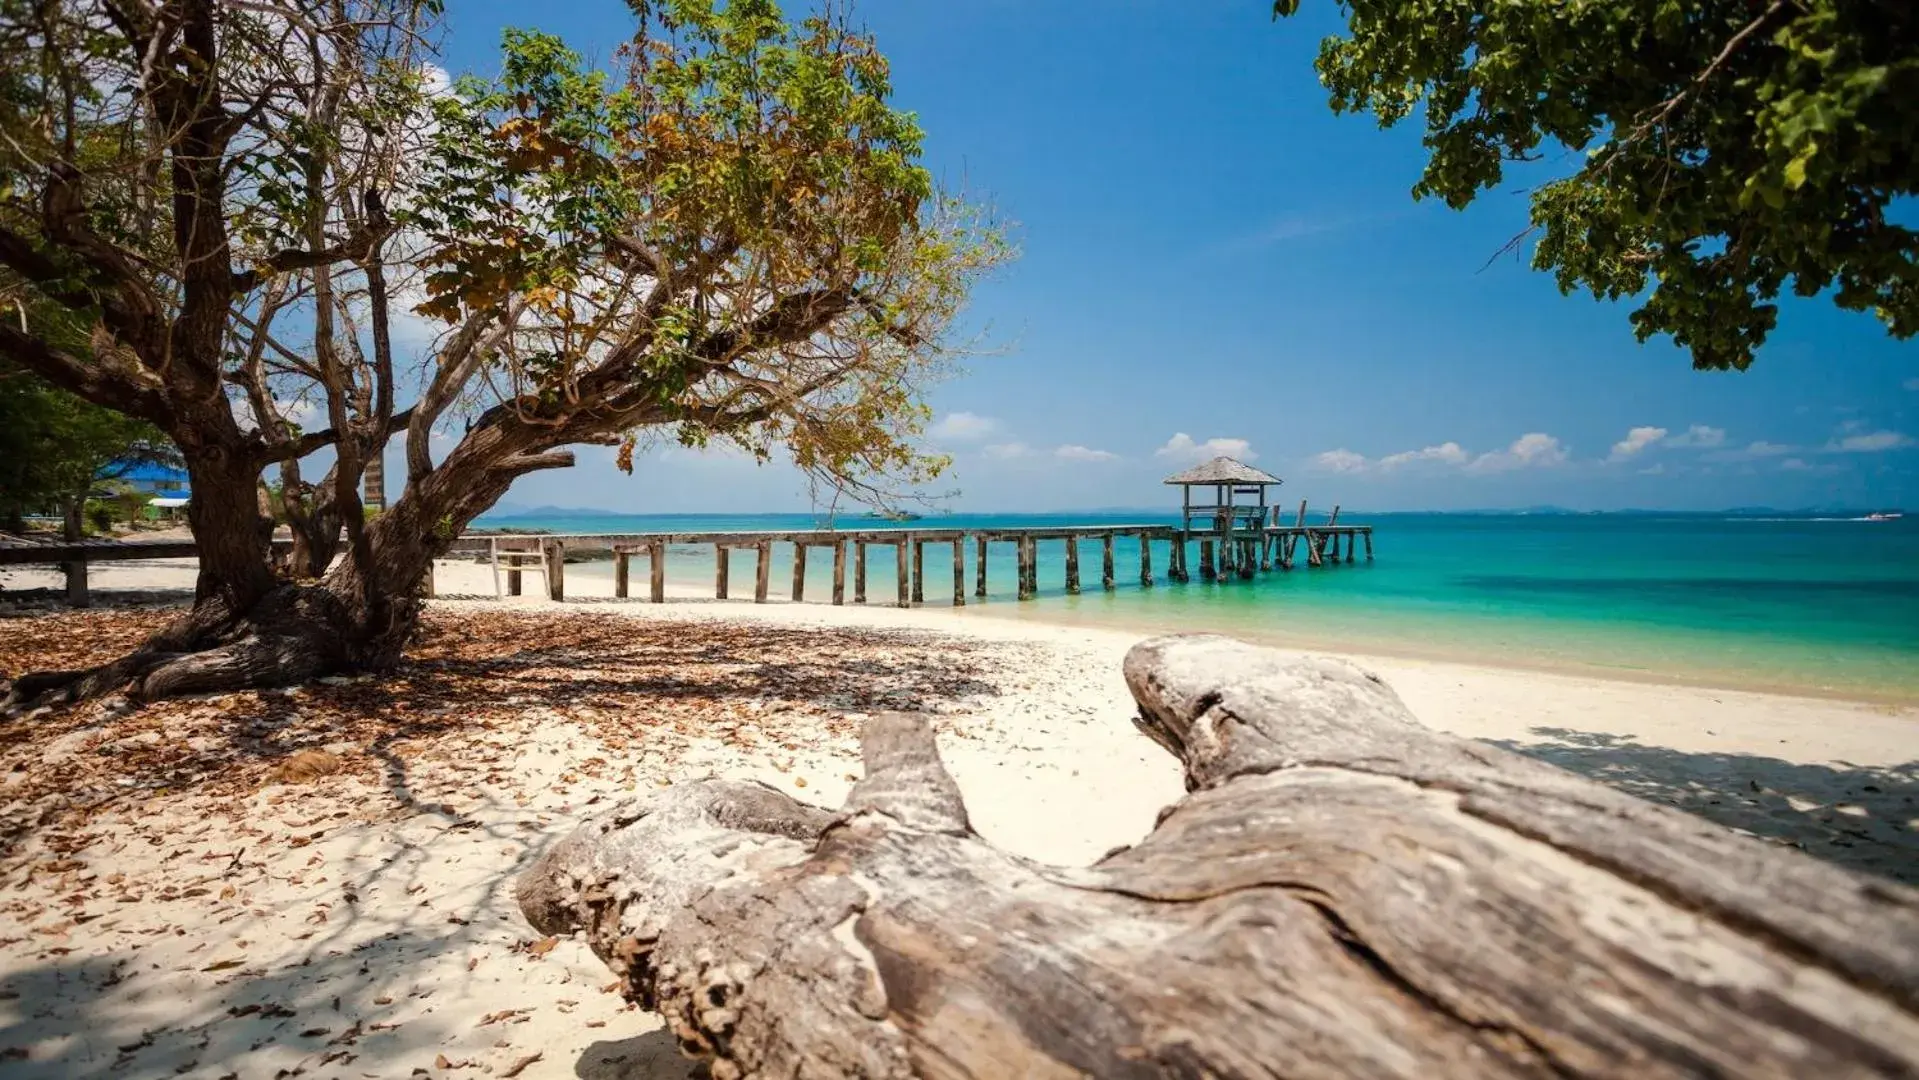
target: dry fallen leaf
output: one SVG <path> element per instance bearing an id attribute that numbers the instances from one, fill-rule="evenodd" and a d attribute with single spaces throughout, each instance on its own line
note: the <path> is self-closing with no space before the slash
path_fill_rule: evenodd
<path id="1" fill-rule="evenodd" d="M 526 947 L 527 954 L 536 958 L 545 956 L 557 946 L 559 940 L 558 936 L 549 936 L 533 943 Z"/>

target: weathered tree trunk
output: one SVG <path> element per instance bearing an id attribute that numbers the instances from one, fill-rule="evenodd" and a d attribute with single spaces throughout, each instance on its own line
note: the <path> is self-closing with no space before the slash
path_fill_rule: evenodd
<path id="1" fill-rule="evenodd" d="M 880 716 L 865 731 L 866 775 L 838 813 L 807 806 L 761 785 L 714 781 L 677 785 L 593 819 L 553 848 L 517 884 L 522 911 L 545 934 L 581 930 L 635 999 L 661 1012 L 687 1052 L 711 1060 L 715 1077 L 1096 1077 L 1911 1076 L 1919 1073 L 1919 893 L 1815 862 L 1505 751 L 1424 730 L 1380 681 L 1340 661 L 1296 660 L 1217 637 L 1143 642 L 1125 663 L 1142 729 L 1183 761 L 1190 792 L 1141 843 L 1085 869 L 1052 868 L 1003 853 L 976 836 L 922 720 Z"/>
<path id="2" fill-rule="evenodd" d="M 318 485 L 307 484 L 300 480 L 297 461 L 283 465 L 282 501 L 293 543 L 286 559 L 286 572 L 296 579 L 312 579 L 324 576 L 340 551 L 341 518 L 334 501 L 334 481 L 331 473 Z"/>

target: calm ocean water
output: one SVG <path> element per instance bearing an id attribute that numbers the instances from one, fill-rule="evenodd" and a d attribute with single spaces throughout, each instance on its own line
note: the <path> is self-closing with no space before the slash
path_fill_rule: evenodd
<path id="1" fill-rule="evenodd" d="M 1259 575 L 1252 582 L 1168 584 L 1163 543 L 1155 553 L 1156 586 L 1140 588 L 1138 544 L 1123 540 L 1116 547 L 1117 592 L 1099 590 L 1099 545 L 1081 545 L 1083 595 L 1065 594 L 1063 544 L 1042 543 L 1038 601 L 1017 603 L 1012 545 L 994 545 L 989 561 L 990 595 L 983 609 L 972 597 L 973 551 L 966 551 L 969 612 L 1152 630 L 1211 630 L 1279 643 L 1919 702 L 1919 517 L 1882 522 L 1840 518 L 1697 515 L 1506 515 L 1382 514 L 1349 519 L 1377 526 L 1375 563 Z M 566 532 L 773 530 L 815 527 L 808 515 L 493 517 L 476 526 Z M 922 528 L 1171 522 L 1151 513 L 1119 514 L 940 516 L 912 524 Z M 951 603 L 951 548 L 928 548 L 926 604 Z M 668 561 L 675 582 L 711 584 L 711 548 L 676 550 Z M 875 551 L 868 592 L 874 603 L 894 595 L 892 553 Z M 809 561 L 809 599 L 830 589 L 831 551 L 814 551 Z M 731 570 L 735 595 L 750 595 L 753 555 L 740 551 Z M 912 528 L 879 521 L 841 518 L 841 528 Z M 775 590 L 789 581 L 788 553 L 776 553 Z"/>

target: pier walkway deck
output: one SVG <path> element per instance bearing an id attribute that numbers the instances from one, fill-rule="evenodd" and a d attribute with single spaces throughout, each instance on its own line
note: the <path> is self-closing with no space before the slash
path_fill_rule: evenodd
<path id="1" fill-rule="evenodd" d="M 871 548 L 891 549 L 900 607 L 922 602 L 928 591 L 926 548 L 950 548 L 954 605 L 968 603 L 967 549 L 974 551 L 970 593 L 976 601 L 988 596 L 988 554 L 992 544 L 1015 546 L 1019 599 L 1037 597 L 1040 543 L 1064 544 L 1066 592 L 1082 591 L 1081 544 L 1098 545 L 1100 587 L 1116 589 L 1115 541 L 1126 537 L 1139 543 L 1138 584 L 1152 588 L 1161 572 L 1167 582 L 1190 582 L 1188 549 L 1197 546 L 1201 582 L 1248 580 L 1258 572 L 1354 562 L 1358 551 L 1373 560 L 1372 526 L 1337 523 L 1337 510 L 1327 524 L 1296 524 L 1208 531 L 1149 524 L 1054 526 L 1023 528 L 955 528 L 892 526 L 870 529 L 732 532 L 465 535 L 453 542 L 448 555 L 480 557 L 492 564 L 496 594 L 520 595 L 524 572 L 541 573 L 550 599 L 563 600 L 567 555 L 610 554 L 614 562 L 616 597 L 629 598 L 631 565 L 636 555 L 647 558 L 649 599 L 664 601 L 667 548 L 711 545 L 715 554 L 715 596 L 730 597 L 730 552 L 747 548 L 756 552 L 753 600 L 764 603 L 770 595 L 775 545 L 791 545 L 791 599 L 805 600 L 808 552 L 816 548 L 832 550 L 831 603 L 846 603 L 850 560 L 852 603 L 866 603 Z M 88 603 L 87 567 L 91 563 L 194 557 L 194 543 L 87 541 L 0 545 L 0 566 L 60 565 L 66 573 L 68 602 L 80 607 Z M 1155 547 L 1163 554 L 1162 571 L 1155 570 Z"/>
<path id="2" fill-rule="evenodd" d="M 1052 541 L 1064 544 L 1065 590 L 1073 595 L 1082 591 L 1081 543 L 1099 545 L 1101 588 L 1116 588 L 1115 540 L 1128 537 L 1139 544 L 1139 585 L 1150 588 L 1156 583 L 1155 548 L 1163 543 L 1165 581 L 1190 582 L 1189 548 L 1198 547 L 1200 580 L 1207 583 L 1250 579 L 1258 572 L 1293 569 L 1301 560 L 1314 567 L 1356 562 L 1361 549 L 1367 562 L 1374 558 L 1371 525 L 1301 524 L 1219 532 L 1146 524 L 981 528 L 894 527 L 850 530 L 467 536 L 455 542 L 452 553 L 485 557 L 495 568 L 496 593 L 521 594 L 521 574 L 528 569 L 543 575 L 550 599 L 563 599 L 567 553 L 610 553 L 615 563 L 615 597 L 630 597 L 632 561 L 646 557 L 651 601 L 665 599 L 665 570 L 668 547 L 710 546 L 714 549 L 715 598 L 731 597 L 731 551 L 752 550 L 756 553 L 753 599 L 764 603 L 770 595 L 775 545 L 791 545 L 791 600 L 804 600 L 808 551 L 820 547 L 833 550 L 831 603 L 845 604 L 850 560 L 853 603 L 866 603 L 870 548 L 891 549 L 899 607 L 923 602 L 928 592 L 925 552 L 929 546 L 950 549 L 954 606 L 968 603 L 967 549 L 974 550 L 971 595 L 977 600 L 988 596 L 988 553 L 992 544 L 1014 544 L 1019 599 L 1038 596 L 1039 544 Z"/>

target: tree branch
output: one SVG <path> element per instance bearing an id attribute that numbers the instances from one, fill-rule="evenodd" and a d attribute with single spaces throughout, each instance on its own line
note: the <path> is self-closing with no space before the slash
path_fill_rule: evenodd
<path id="1" fill-rule="evenodd" d="M 573 467 L 576 462 L 574 452 L 567 450 L 554 450 L 542 452 L 518 454 L 493 463 L 488 467 L 493 471 L 518 475 L 528 472 L 547 469 Z"/>
<path id="2" fill-rule="evenodd" d="M 164 426 L 172 420 L 172 411 L 165 397 L 158 389 L 130 378 L 124 373 L 110 371 L 100 362 L 77 357 L 17 328 L 8 321 L 0 320 L 0 353 L 52 383 L 89 401 Z"/>
<path id="3" fill-rule="evenodd" d="M 382 211 L 376 218 L 372 216 L 344 240 L 318 250 L 284 249 L 268 256 L 252 269 L 233 274 L 233 287 L 238 292 L 247 292 L 274 275 L 296 270 L 312 269 L 340 262 L 359 262 L 367 259 L 392 230 L 392 226 Z M 379 202 L 370 192 L 368 202 L 369 208 L 378 208 Z"/>

